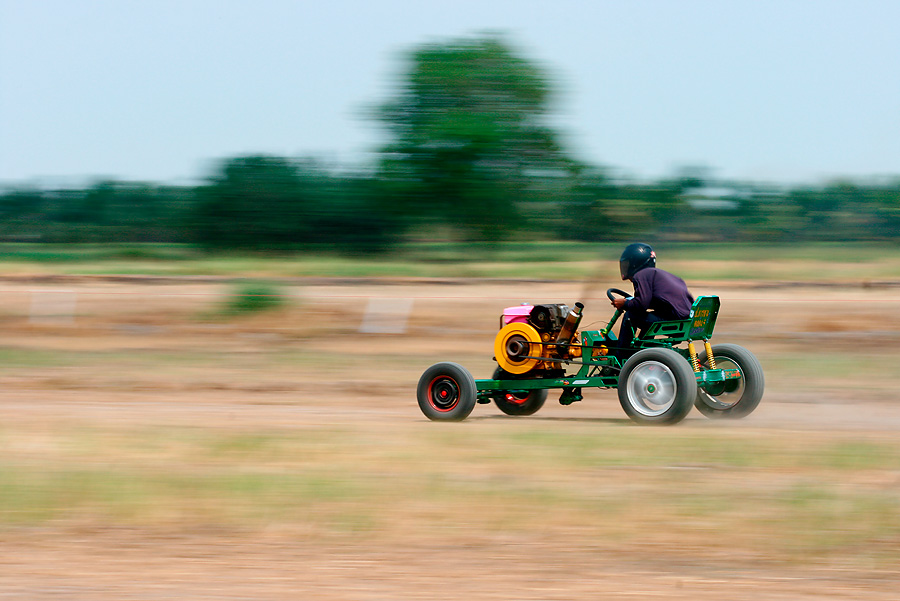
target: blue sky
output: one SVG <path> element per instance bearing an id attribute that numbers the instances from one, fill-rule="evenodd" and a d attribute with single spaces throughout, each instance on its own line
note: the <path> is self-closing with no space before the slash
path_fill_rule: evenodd
<path id="1" fill-rule="evenodd" d="M 559 91 L 554 116 L 574 155 L 643 179 L 664 176 L 683 166 L 703 165 L 719 177 L 781 182 L 816 182 L 838 177 L 900 176 L 900 1 L 750 1 L 462 0 L 446 1 L 256 0 L 0 0 L 0 182 L 75 182 L 101 177 L 187 183 L 207 177 L 219 158 L 251 153 L 317 157 L 340 166 L 365 165 L 382 140 L 379 128 L 365 117 L 366 108 L 388 98 L 402 70 L 401 56 L 419 44 L 491 31 L 506 32 L 521 53 L 544 66 Z"/>

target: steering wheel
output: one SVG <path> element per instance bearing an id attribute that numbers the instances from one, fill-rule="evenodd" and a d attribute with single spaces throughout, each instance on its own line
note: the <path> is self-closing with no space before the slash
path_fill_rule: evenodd
<path id="1" fill-rule="evenodd" d="M 616 288 L 610 288 L 606 290 L 606 294 L 610 301 L 615 300 L 614 295 L 618 295 L 622 297 L 627 299 L 633 295 Z"/>

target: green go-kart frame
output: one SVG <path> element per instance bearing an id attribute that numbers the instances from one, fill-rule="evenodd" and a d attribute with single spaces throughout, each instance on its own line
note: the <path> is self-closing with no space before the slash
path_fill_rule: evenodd
<path id="1" fill-rule="evenodd" d="M 745 348 L 732 344 L 710 345 L 721 303 L 717 296 L 700 296 L 693 304 L 688 319 L 654 322 L 643 332 L 626 341 L 618 340 L 612 329 L 624 312 L 617 308 L 605 328 L 582 332 L 569 345 L 565 358 L 554 358 L 543 351 L 542 346 L 559 343 L 533 340 L 517 340 L 511 353 L 518 362 L 540 362 L 553 368 L 521 374 L 511 374 L 498 366 L 492 378 L 475 380 L 463 366 L 446 362 L 433 365 L 420 378 L 416 395 L 420 408 L 428 418 L 437 421 L 458 421 L 466 418 L 477 404 L 495 403 L 507 415 L 532 415 L 542 407 L 550 390 L 561 390 L 559 402 L 565 406 L 581 400 L 585 388 L 617 389 L 621 407 L 633 421 L 644 424 L 672 424 L 683 420 L 694 406 L 709 418 L 743 418 L 758 406 L 764 390 L 763 371 L 756 357 Z M 606 294 L 611 299 L 629 294 L 611 287 Z"/>

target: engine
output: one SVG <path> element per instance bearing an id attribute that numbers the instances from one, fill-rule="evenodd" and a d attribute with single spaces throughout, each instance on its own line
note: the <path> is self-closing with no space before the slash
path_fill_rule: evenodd
<path id="1" fill-rule="evenodd" d="M 581 346 L 573 343 L 577 338 L 577 328 L 581 320 L 583 305 L 578 301 L 573 309 L 564 304 L 525 305 L 507 308 L 501 318 L 501 328 L 496 337 L 494 345 L 495 358 L 502 369 L 513 374 L 523 374 L 534 371 L 559 371 L 564 361 L 581 356 Z"/>

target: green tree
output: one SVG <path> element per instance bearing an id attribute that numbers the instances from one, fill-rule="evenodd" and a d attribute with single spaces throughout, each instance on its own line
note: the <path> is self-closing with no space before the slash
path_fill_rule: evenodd
<path id="1" fill-rule="evenodd" d="M 492 36 L 423 46 L 410 53 L 409 66 L 396 97 L 379 111 L 379 118 L 386 124 L 392 139 L 382 154 L 381 177 L 392 183 L 402 202 L 403 210 L 426 222 L 450 224 L 470 238 L 492 240 L 504 237 L 520 225 L 520 201 L 526 200 L 538 173 L 566 168 L 567 163 L 553 132 L 546 124 L 551 92 L 547 77 L 537 65 L 517 55 L 501 37 Z"/>
<path id="2" fill-rule="evenodd" d="M 41 192 L 37 190 L 27 189 L 13 190 L 0 196 L 0 221 L 4 221 L 35 213 L 40 213 L 44 210 L 45 200 Z"/>
<path id="3" fill-rule="evenodd" d="M 387 250 L 396 239 L 398 228 L 388 212 L 382 210 L 381 197 L 370 178 L 337 177 L 323 170 L 312 162 L 265 156 L 231 158 L 198 194 L 199 199 L 194 217 L 194 231 L 197 240 L 208 247 L 260 249 L 294 249 L 315 246 L 353 253 L 365 253 Z"/>
<path id="4" fill-rule="evenodd" d="M 900 241 L 900 179 L 888 185 L 872 190 L 872 196 L 871 209 L 874 215 L 875 227 L 876 232 L 884 237 Z"/>
<path id="5" fill-rule="evenodd" d="M 225 162 L 221 169 L 201 191 L 196 217 L 196 234 L 200 241 L 210 246 L 256 248 L 287 247 L 308 242 L 315 233 L 314 220 L 319 182 L 303 181 L 295 164 L 288 159 L 264 156 L 251 156 L 231 159 Z"/>

